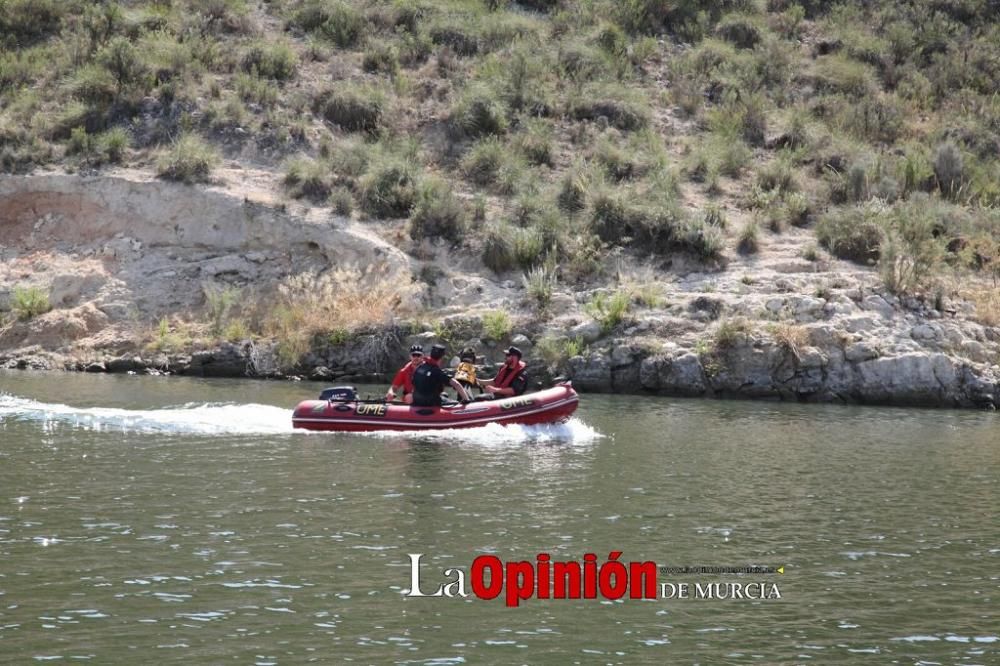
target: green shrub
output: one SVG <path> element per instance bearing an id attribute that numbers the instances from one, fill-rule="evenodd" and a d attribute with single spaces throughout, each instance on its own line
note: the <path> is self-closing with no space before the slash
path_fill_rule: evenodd
<path id="1" fill-rule="evenodd" d="M 410 225 L 410 236 L 414 239 L 441 237 L 454 241 L 460 240 L 467 224 L 467 213 L 461 202 L 454 194 L 452 186 L 438 178 L 431 178 L 422 182 L 418 188 L 417 198 Z"/>
<path id="2" fill-rule="evenodd" d="M 479 185 L 489 185 L 497 181 L 502 167 L 508 160 L 506 146 L 496 137 L 490 136 L 477 142 L 462 160 L 462 171 L 468 179 Z"/>
<path id="3" fill-rule="evenodd" d="M 523 269 L 527 270 L 541 263 L 543 259 L 544 245 L 544 238 L 540 230 L 532 228 L 512 228 L 512 250 L 514 262 Z"/>
<path id="4" fill-rule="evenodd" d="M 350 48 L 356 45 L 363 36 L 365 24 L 365 18 L 363 14 L 348 4 L 334 0 L 317 0 L 309 3 L 297 11 L 294 17 L 293 22 L 303 29 L 323 36 L 342 48 Z"/>
<path id="5" fill-rule="evenodd" d="M 559 73 L 563 78 L 578 82 L 594 81 L 601 78 L 607 69 L 606 58 L 600 53 L 586 44 L 571 41 L 566 44 L 561 44 L 557 58 L 557 65 Z"/>
<path id="6" fill-rule="evenodd" d="M 789 163 L 782 159 L 776 159 L 759 169 L 755 179 L 757 186 L 766 192 L 775 192 L 780 195 L 797 191 L 798 186 Z"/>
<path id="7" fill-rule="evenodd" d="M 431 27 L 428 33 L 432 42 L 437 45 L 447 46 L 457 55 L 465 57 L 476 55 L 479 51 L 479 38 L 477 26 L 468 24 L 464 25 L 457 23 L 440 24 Z"/>
<path id="8" fill-rule="evenodd" d="M 328 121 L 349 131 L 376 133 L 380 129 L 386 109 L 386 97 L 380 90 L 371 86 L 348 83 L 342 83 L 317 95 L 313 103 L 313 109 Z"/>
<path id="9" fill-rule="evenodd" d="M 51 306 L 48 294 L 38 287 L 15 287 L 11 306 L 18 319 L 22 321 L 27 321 L 38 315 L 43 314 L 51 310 Z"/>
<path id="10" fill-rule="evenodd" d="M 630 295 L 623 291 L 617 291 L 610 295 L 604 292 L 597 292 L 590 301 L 584 306 L 584 310 L 600 324 L 604 334 L 608 334 L 624 320 L 630 309 L 631 303 Z"/>
<path id="11" fill-rule="evenodd" d="M 874 81 L 870 67 L 851 59 L 843 54 L 835 54 L 822 57 L 815 62 L 814 69 L 814 76 L 818 89 L 824 92 L 838 92 L 858 97 L 865 95 L 871 92 L 874 87 Z"/>
<path id="12" fill-rule="evenodd" d="M 525 124 L 523 130 L 518 133 L 514 140 L 519 151 L 530 164 L 553 166 L 553 142 L 551 125 L 545 121 L 538 119 L 529 119 Z"/>
<path id="13" fill-rule="evenodd" d="M 523 277 L 523 283 L 528 296 L 538 309 L 545 310 L 551 303 L 556 283 L 556 275 L 554 270 L 542 265 L 531 269 Z"/>
<path id="14" fill-rule="evenodd" d="M 808 223 L 810 214 L 810 206 L 808 198 L 803 193 L 797 192 L 793 192 L 785 197 L 785 206 L 788 221 L 795 226 L 803 226 Z"/>
<path id="15" fill-rule="evenodd" d="M 939 236 L 940 231 L 934 208 L 918 198 L 894 209 L 880 246 L 878 268 L 883 284 L 892 292 L 898 294 L 910 293 L 920 287 L 929 286 L 936 276 L 936 270 L 944 256 L 944 241 Z"/>
<path id="16" fill-rule="evenodd" d="M 834 210 L 823 216 L 816 228 L 817 237 L 821 245 L 837 257 L 863 263 L 875 261 L 879 256 L 879 250 L 883 237 L 883 225 L 886 214 L 884 207 L 877 203 L 865 203 L 850 208 Z"/>
<path id="17" fill-rule="evenodd" d="M 728 218 L 723 208 L 717 205 L 709 204 L 704 208 L 703 220 L 704 224 L 722 229 L 726 229 L 728 225 Z"/>
<path id="18" fill-rule="evenodd" d="M 732 348 L 744 341 L 753 330 L 752 325 L 744 318 L 725 319 L 719 324 L 714 336 L 714 345 L 717 350 L 723 350 Z"/>
<path id="19" fill-rule="evenodd" d="M 134 45 L 124 37 L 115 37 L 110 43 L 101 50 L 97 57 L 98 61 L 107 69 L 116 83 L 119 93 L 139 82 L 146 76 L 147 68 L 140 54 Z"/>
<path id="20" fill-rule="evenodd" d="M 953 197 L 961 189 L 964 179 L 964 162 L 961 152 L 954 143 L 942 143 L 936 148 L 933 161 L 933 171 L 939 187 L 945 196 Z"/>
<path id="21" fill-rule="evenodd" d="M 496 341 L 504 340 L 513 330 L 513 323 L 509 314 L 503 310 L 495 310 L 483 314 L 482 319 L 483 330 L 488 339 Z"/>
<path id="22" fill-rule="evenodd" d="M 593 198 L 592 229 L 603 241 L 620 245 L 632 245 L 643 250 L 658 254 L 666 253 L 675 249 L 700 251 L 687 245 L 688 240 L 683 233 L 684 215 L 678 203 L 668 196 L 649 200 L 637 200 L 627 192 L 615 193 L 600 190 Z"/>
<path id="23" fill-rule="evenodd" d="M 728 16 L 721 20 L 715 29 L 716 34 L 723 39 L 741 49 L 752 49 L 759 44 L 762 38 L 761 30 L 750 16 L 737 14 Z"/>
<path id="24" fill-rule="evenodd" d="M 681 236 L 677 245 L 682 249 L 693 254 L 702 261 L 706 261 L 718 258 L 721 254 L 725 244 L 723 231 L 719 228 L 699 221 L 688 220 L 683 224 Z"/>
<path id="25" fill-rule="evenodd" d="M 570 113 L 575 119 L 593 121 L 601 117 L 606 118 L 609 124 L 624 131 L 632 131 L 641 129 L 649 125 L 651 114 L 645 101 L 634 93 L 624 88 L 601 86 L 590 86 L 583 93 L 570 101 Z"/>
<path id="26" fill-rule="evenodd" d="M 509 225 L 494 225 L 487 229 L 484 240 L 482 260 L 485 265 L 497 273 L 501 273 L 511 269 L 515 266 L 515 260 L 512 240 L 513 230 Z"/>
<path id="27" fill-rule="evenodd" d="M 508 109 L 506 104 L 496 92 L 482 84 L 475 84 L 466 88 L 457 104 L 453 108 L 449 117 L 449 123 L 453 131 L 458 135 L 473 138 L 506 133 L 508 125 Z"/>
<path id="28" fill-rule="evenodd" d="M 746 255 L 755 254 L 760 251 L 759 230 L 759 226 L 756 220 L 750 220 L 744 224 L 738 237 L 737 250 L 740 254 Z"/>
<path id="29" fill-rule="evenodd" d="M 527 44 L 536 44 L 539 39 L 539 21 L 514 12 L 506 12 L 481 23 L 479 30 L 479 44 L 481 52 L 492 52 L 515 47 L 520 43 Z M 534 51 L 537 57 L 538 51 Z"/>
<path id="30" fill-rule="evenodd" d="M 749 8 L 749 3 L 743 0 L 715 0 L 668 2 L 660 0 L 628 0 L 617 5 L 617 20 L 625 29 L 634 34 L 658 34 L 666 30 L 677 34 L 683 41 L 696 42 L 703 37 L 709 24 L 716 22 L 724 12 Z"/>
<path id="31" fill-rule="evenodd" d="M 77 127 L 72 130 L 66 148 L 67 154 L 73 155 L 76 154 L 88 154 L 91 150 L 92 138 L 83 127 Z"/>
<path id="32" fill-rule="evenodd" d="M 69 86 L 74 96 L 97 108 L 106 108 L 113 103 L 118 93 L 117 81 L 106 68 L 93 64 L 78 68 L 72 75 Z"/>
<path id="33" fill-rule="evenodd" d="M 350 190 L 345 187 L 336 187 L 332 192 L 329 198 L 330 203 L 333 209 L 336 214 L 344 217 L 348 217 L 352 214 L 354 202 L 353 196 Z"/>
<path id="34" fill-rule="evenodd" d="M 564 173 L 561 179 L 557 196 L 557 205 L 561 210 L 570 215 L 577 214 L 585 208 L 588 185 L 585 171 L 580 166 L 576 166 Z"/>
<path id="35" fill-rule="evenodd" d="M 64 17 L 71 4 L 61 0 L 7 0 L 0 5 L 0 38 L 5 42 L 9 40 L 14 44 L 29 43 L 59 32 Z"/>
<path id="36" fill-rule="evenodd" d="M 388 158 L 375 165 L 361 180 L 360 206 L 365 212 L 375 218 L 400 218 L 409 216 L 417 197 L 417 175 L 414 166 L 397 158 Z"/>
<path id="37" fill-rule="evenodd" d="M 413 67 L 426 62 L 433 49 L 433 44 L 428 36 L 422 33 L 417 34 L 406 34 L 401 37 L 398 48 L 398 60 L 400 64 L 409 67 Z"/>
<path id="38" fill-rule="evenodd" d="M 240 64 L 244 72 L 258 75 L 264 77 L 281 81 L 290 80 L 295 76 L 298 64 L 298 57 L 288 44 L 280 42 L 271 44 L 257 44 L 250 47 L 244 54 Z"/>
<path id="39" fill-rule="evenodd" d="M 259 77 L 255 75 L 241 72 L 234 77 L 234 87 L 241 100 L 267 107 L 274 106 L 278 101 L 280 92 L 277 86 L 273 81 Z"/>
<path id="40" fill-rule="evenodd" d="M 203 288 L 206 306 L 211 324 L 211 332 L 213 336 L 220 336 L 228 325 L 233 308 L 240 300 L 241 291 L 235 287 L 229 286 L 223 287 L 211 285 L 207 285 Z"/>
<path id="41" fill-rule="evenodd" d="M 596 146 L 594 156 L 595 161 L 602 166 L 607 177 L 615 181 L 631 180 L 641 178 L 657 165 L 650 159 L 648 155 L 634 143 L 624 147 L 617 145 L 607 136 L 603 136 Z"/>
<path id="42" fill-rule="evenodd" d="M 175 141 L 169 149 L 161 153 L 158 163 L 158 175 L 163 178 L 191 184 L 197 182 L 208 182 L 213 168 L 218 162 L 218 157 L 213 148 L 196 135 L 192 134 L 184 134 Z"/>
<path id="43" fill-rule="evenodd" d="M 866 95 L 846 108 L 843 115 L 843 126 L 861 139 L 875 142 L 894 143 L 900 136 L 904 127 L 905 113 L 897 98 L 891 96 L 877 95 Z"/>
<path id="44" fill-rule="evenodd" d="M 331 187 L 327 165 L 319 161 L 301 157 L 290 160 L 286 165 L 284 180 L 284 184 L 294 198 L 306 197 L 316 202 L 323 201 L 330 195 Z"/>
<path id="45" fill-rule="evenodd" d="M 901 184 L 903 197 L 917 191 L 928 191 L 933 185 L 935 177 L 926 148 L 922 144 L 912 145 L 908 145 L 898 167 L 898 178 Z"/>
<path id="46" fill-rule="evenodd" d="M 735 91 L 725 93 L 721 104 L 709 114 L 709 126 L 712 131 L 720 135 L 727 143 L 739 138 L 754 146 L 761 146 L 765 143 L 767 124 L 765 101 L 760 95 L 742 95 Z"/>
<path id="47" fill-rule="evenodd" d="M 365 51 L 362 62 L 363 69 L 367 72 L 394 75 L 398 72 L 400 59 L 398 50 L 393 44 L 385 42 L 378 42 L 370 45 Z"/>
<path id="48" fill-rule="evenodd" d="M 550 334 L 546 334 L 539 339 L 535 346 L 535 351 L 542 359 L 550 370 L 561 368 L 566 361 L 574 356 L 579 354 L 579 346 L 574 346 L 574 350 L 578 353 L 571 355 L 567 353 L 570 341 L 556 335 Z M 573 341 L 574 345 L 579 341 Z"/>

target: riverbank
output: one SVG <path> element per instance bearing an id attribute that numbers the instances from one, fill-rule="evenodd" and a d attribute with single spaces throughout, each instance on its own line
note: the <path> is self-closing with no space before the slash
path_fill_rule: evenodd
<path id="1" fill-rule="evenodd" d="M 881 349 L 827 323 L 800 326 L 808 341 L 818 345 L 802 344 L 746 325 L 726 334 L 731 338 L 709 350 L 684 348 L 672 342 L 660 342 L 658 351 L 653 345 L 656 331 L 645 325 L 644 335 L 593 339 L 586 352 L 551 364 L 531 340 L 547 341 L 552 332 L 539 326 L 532 338 L 521 332 L 509 339 L 525 349 L 534 386 L 548 385 L 557 373 L 570 378 L 581 392 L 720 398 L 765 399 L 802 402 L 995 409 L 1000 390 L 994 369 L 939 351 L 920 350 L 886 355 Z M 356 335 L 351 341 L 315 348 L 295 367 L 282 368 L 276 360 L 278 343 L 262 344 L 258 342 L 227 343 L 190 353 L 126 354 L 71 361 L 52 353 L 0 354 L 1 367 L 107 373 L 134 373 L 204 377 L 247 377 L 277 379 L 309 379 L 333 383 L 388 382 L 410 343 L 450 342 L 433 331 L 407 335 L 403 329 L 388 328 Z M 451 349 L 478 344 L 481 356 L 496 362 L 483 367 L 485 376 L 495 373 L 502 344 L 469 336 L 457 345 L 450 341 Z M 960 329 L 952 322 L 918 325 L 945 338 Z M 585 322 L 574 328 L 582 337 L 594 329 Z"/>
<path id="2" fill-rule="evenodd" d="M 52 174 L 3 180 L 0 192 L 4 213 L 0 308 L 7 321 L 0 330 L 0 367 L 101 372 L 144 372 L 194 376 L 301 377 L 333 382 L 385 381 L 403 361 L 409 344 L 444 342 L 454 351 L 474 346 L 488 366 L 502 361 L 500 350 L 513 343 L 525 350 L 535 380 L 545 383 L 558 374 L 570 377 L 582 391 L 776 399 L 793 401 L 992 408 L 1000 395 L 1000 333 L 958 288 L 934 297 L 896 297 L 881 286 L 874 269 L 824 256 L 813 262 L 801 256 L 810 232 L 797 229 L 770 240 L 766 253 L 749 257 L 733 252 L 711 268 L 677 257 L 666 266 L 646 263 L 640 256 L 610 255 L 603 259 L 613 277 L 598 284 L 566 285 L 553 281 L 546 305 L 541 308 L 514 274 L 495 274 L 479 265 L 477 273 L 468 254 L 441 241 L 415 253 L 411 244 L 366 222 L 326 216 L 308 208 L 292 209 L 275 199 L 250 200 L 233 181 L 201 189 L 126 174 L 96 177 Z M 309 280 L 332 266 L 381 266 L 376 285 L 362 279 L 323 287 L 336 297 L 353 289 L 357 296 L 345 309 L 355 320 L 302 320 L 328 332 L 304 336 L 292 327 L 273 329 L 271 335 L 243 335 L 250 317 L 276 317 L 301 298 L 300 317 L 326 306 Z M 49 310 L 27 318 L 13 316 L 14 291 L 26 284 L 48 295 Z M 220 307 L 219 293 L 242 299 Z M 301 291 L 287 292 L 290 279 L 297 279 Z M 281 331 L 299 337 L 293 349 Z M 362 300 L 375 293 L 379 303 Z"/>

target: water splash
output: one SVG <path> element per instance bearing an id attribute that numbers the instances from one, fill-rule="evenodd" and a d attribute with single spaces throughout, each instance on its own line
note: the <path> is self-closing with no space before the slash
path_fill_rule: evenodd
<path id="1" fill-rule="evenodd" d="M 472 444 L 484 446 L 501 446 L 528 443 L 550 443 L 571 441 L 576 444 L 585 444 L 604 437 L 597 430 L 575 417 L 563 424 L 529 425 L 491 423 L 478 428 L 405 431 L 379 431 L 367 433 L 354 433 L 369 437 L 383 439 L 400 439 L 451 443 Z"/>
<path id="2" fill-rule="evenodd" d="M 256 404 L 192 403 L 177 407 L 143 410 L 98 407 L 82 408 L 55 403 L 45 403 L 30 399 L 0 394 L 0 423 L 19 421 L 39 423 L 46 431 L 65 426 L 94 431 L 133 433 L 200 434 L 279 434 L 292 432 L 290 410 L 268 405 Z"/>
<path id="3" fill-rule="evenodd" d="M 47 403 L 0 393 L 0 427 L 9 422 L 23 422 L 38 423 L 46 432 L 65 427 L 102 432 L 196 435 L 251 435 L 294 434 L 336 437 L 344 435 L 296 430 L 291 426 L 291 410 L 273 405 L 218 403 L 190 403 L 182 406 L 142 410 L 95 407 L 77 407 L 56 403 Z M 367 437 L 476 444 L 489 446 L 526 443 L 571 441 L 584 444 L 602 437 L 596 430 L 575 418 L 564 424 L 526 426 L 490 424 L 477 428 L 454 430 L 424 430 L 412 432 L 390 432 L 352 433 Z"/>

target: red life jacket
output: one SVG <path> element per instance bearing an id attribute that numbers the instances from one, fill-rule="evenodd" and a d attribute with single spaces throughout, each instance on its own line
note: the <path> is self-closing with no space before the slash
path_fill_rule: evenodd
<path id="1" fill-rule="evenodd" d="M 525 362 L 519 360 L 516 366 L 512 368 L 505 364 L 500 369 L 496 377 L 492 383 L 499 388 L 509 388 L 512 382 L 524 373 L 526 366 Z"/>

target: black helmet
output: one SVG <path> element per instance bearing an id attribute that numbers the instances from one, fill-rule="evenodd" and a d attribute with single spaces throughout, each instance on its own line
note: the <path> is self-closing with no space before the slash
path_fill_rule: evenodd
<path id="1" fill-rule="evenodd" d="M 410 346 L 410 352 L 411 356 L 414 355 L 423 355 L 423 346 L 419 344 L 415 344 Z"/>
<path id="2" fill-rule="evenodd" d="M 518 348 L 514 346 L 510 346 L 508 349 L 504 350 L 504 355 L 516 355 L 519 359 L 522 358 L 522 351 Z"/>
<path id="3" fill-rule="evenodd" d="M 446 353 L 446 346 L 439 344 L 435 344 L 431 347 L 430 356 L 431 358 L 437 360 L 441 359 Z"/>

